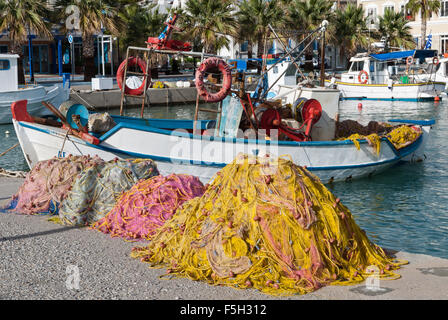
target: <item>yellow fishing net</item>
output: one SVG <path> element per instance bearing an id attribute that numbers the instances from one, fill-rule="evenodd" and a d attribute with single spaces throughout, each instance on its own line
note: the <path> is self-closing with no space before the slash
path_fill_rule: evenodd
<path id="1" fill-rule="evenodd" d="M 385 136 L 389 139 L 389 140 L 395 147 L 396 149 L 400 149 L 404 147 L 405 147 L 413 142 L 418 138 L 419 138 L 422 133 L 422 129 L 421 129 L 417 127 L 410 127 L 408 126 L 404 125 L 395 129 Z"/>
<path id="2" fill-rule="evenodd" d="M 420 128 L 407 126 L 408 125 L 403 125 L 394 129 L 389 133 L 385 136 L 394 146 L 397 150 L 402 148 L 412 143 L 422 134 L 422 130 Z M 359 134 L 353 134 L 346 138 L 341 138 L 337 141 L 348 140 L 352 140 L 358 150 L 360 150 L 360 144 L 359 140 L 367 140 L 368 144 L 373 147 L 377 155 L 381 154 L 380 153 L 381 143 L 381 138 L 378 134 L 374 133 L 366 136 Z"/>
<path id="3" fill-rule="evenodd" d="M 279 295 L 299 293 L 303 294 L 329 284 L 347 285 L 363 281 L 369 275 L 365 269 L 373 264 L 380 270 L 381 278 L 399 278 L 395 272 L 403 262 L 394 261 L 378 246 L 372 243 L 354 221 L 350 212 L 320 181 L 317 177 L 286 159 L 260 158 L 241 155 L 219 172 L 203 196 L 186 202 L 168 222 L 156 233 L 148 246 L 134 248 L 131 256 L 150 263 L 152 267 L 167 267 L 167 276 L 177 276 L 204 281 L 210 284 L 231 286 L 237 288 L 256 288 L 266 293 Z"/>

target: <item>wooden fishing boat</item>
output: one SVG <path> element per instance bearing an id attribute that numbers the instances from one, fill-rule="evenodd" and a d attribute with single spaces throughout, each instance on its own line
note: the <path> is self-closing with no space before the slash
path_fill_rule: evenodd
<path id="1" fill-rule="evenodd" d="M 274 156 L 288 155 L 294 163 L 304 166 L 321 178 L 324 183 L 358 178 L 377 174 L 402 161 L 417 161 L 425 159 L 424 150 L 433 121 L 413 121 L 399 120 L 398 122 L 412 124 L 423 132 L 418 139 L 398 151 L 387 138 L 382 138 L 380 151 L 377 155 L 366 140 L 359 140 L 360 151 L 351 140 L 339 141 L 279 141 L 259 139 L 229 138 L 208 135 L 206 130 L 216 124 L 216 120 L 196 120 L 197 134 L 193 134 L 193 120 L 142 119 L 120 116 L 112 116 L 116 123 L 114 127 L 94 140 L 87 141 L 81 137 L 73 135 L 66 129 L 36 122 L 26 111 L 27 101 L 19 101 L 12 104 L 13 123 L 19 141 L 27 162 L 30 168 L 40 161 L 55 157 L 66 157 L 70 155 L 97 155 L 105 160 L 133 158 L 146 158 L 155 160 L 161 174 L 182 173 L 198 176 L 204 182 L 210 179 L 216 172 L 236 158 L 239 153 L 258 155 L 268 154 Z"/>

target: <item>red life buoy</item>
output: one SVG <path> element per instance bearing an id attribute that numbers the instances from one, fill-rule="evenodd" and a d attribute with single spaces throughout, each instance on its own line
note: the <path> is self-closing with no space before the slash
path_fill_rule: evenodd
<path id="1" fill-rule="evenodd" d="M 433 63 L 434 65 L 438 65 L 439 61 L 438 57 L 434 57 L 433 59 Z"/>
<path id="2" fill-rule="evenodd" d="M 198 93 L 205 101 L 210 102 L 218 102 L 223 100 L 230 92 L 232 79 L 231 74 L 231 70 L 229 66 L 221 59 L 214 57 L 210 57 L 203 61 L 197 70 L 195 82 Z M 204 77 L 206 72 L 213 68 L 218 68 L 223 76 L 223 81 L 221 90 L 216 93 L 211 93 L 207 91 L 204 85 Z"/>
<path id="3" fill-rule="evenodd" d="M 408 56 L 410 57 L 407 57 L 406 62 L 407 65 L 411 65 L 412 64 L 414 60 L 412 56 Z"/>
<path id="4" fill-rule="evenodd" d="M 362 84 L 366 84 L 368 80 L 368 74 L 365 70 L 361 70 L 359 73 L 358 77 L 358 81 Z M 365 79 L 363 81 L 362 79 L 362 75 L 365 75 Z"/>
<path id="5" fill-rule="evenodd" d="M 125 85 L 125 93 L 133 95 L 142 95 L 144 92 L 144 87 L 148 88 L 151 80 L 150 74 L 143 77 L 143 81 L 140 87 L 135 89 L 132 89 Z M 128 57 L 127 64 L 128 68 L 134 66 L 138 65 L 142 73 L 146 73 L 146 64 L 144 60 L 138 57 Z M 121 91 L 123 85 L 124 77 L 124 72 L 126 63 L 125 59 L 120 65 L 117 72 L 117 83 Z"/>

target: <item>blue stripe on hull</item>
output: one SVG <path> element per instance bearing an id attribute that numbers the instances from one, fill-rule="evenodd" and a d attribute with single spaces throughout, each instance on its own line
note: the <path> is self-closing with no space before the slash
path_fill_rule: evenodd
<path id="1" fill-rule="evenodd" d="M 144 154 L 121 150 L 100 145 L 94 145 L 81 140 L 81 141 L 77 143 L 82 143 L 90 147 L 108 152 L 117 155 L 124 155 L 131 158 L 143 158 L 161 162 L 186 165 L 190 165 L 220 168 L 225 167 L 228 163 L 218 163 L 201 161 L 177 159 L 152 155 Z M 375 162 L 353 165 L 332 166 L 316 167 L 307 167 L 308 170 L 313 171 L 342 170 L 362 168 L 386 164 L 396 162 L 416 151 L 422 143 L 423 135 L 421 135 L 414 143 L 400 150 L 396 150 L 392 145 L 392 149 L 395 153 L 395 157 L 390 159 L 379 162 Z M 35 127 L 27 123 L 19 122 L 21 126 L 48 134 L 53 135 L 49 130 Z M 386 139 L 387 142 L 391 145 L 390 141 Z"/>

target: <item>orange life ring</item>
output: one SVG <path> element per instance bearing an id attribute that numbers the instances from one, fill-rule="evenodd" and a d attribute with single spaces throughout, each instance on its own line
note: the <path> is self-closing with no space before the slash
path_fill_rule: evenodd
<path id="1" fill-rule="evenodd" d="M 358 81 L 362 84 L 366 84 L 368 80 L 369 77 L 367 72 L 365 70 L 361 70 L 359 73 L 358 77 Z M 365 75 L 365 79 L 363 80 L 361 79 L 363 78 L 361 78 L 363 74 Z"/>
<path id="2" fill-rule="evenodd" d="M 434 65 L 438 65 L 439 63 L 439 61 L 438 57 L 434 57 L 433 59 L 433 63 Z"/>
<path id="3" fill-rule="evenodd" d="M 195 82 L 198 94 L 207 102 L 218 102 L 223 100 L 230 92 L 232 79 L 231 74 L 231 68 L 221 59 L 214 57 L 210 57 L 203 61 L 197 70 L 196 75 Z M 212 68 L 218 68 L 223 76 L 223 81 L 221 90 L 216 93 L 211 93 L 207 91 L 204 85 L 204 77 L 206 72 Z"/>
<path id="4" fill-rule="evenodd" d="M 143 81 L 142 85 L 138 88 L 132 89 L 125 85 L 125 93 L 133 95 L 141 95 L 144 93 L 145 87 L 148 88 L 151 80 L 150 74 L 143 77 Z M 128 68 L 134 66 L 138 65 L 142 73 L 146 73 L 146 62 L 142 59 L 138 57 L 128 57 L 127 64 Z M 124 80 L 124 72 L 126 63 L 125 59 L 120 65 L 117 71 L 117 83 L 121 91 Z"/>
<path id="5" fill-rule="evenodd" d="M 407 57 L 406 62 L 407 66 L 408 65 L 412 64 L 414 59 L 412 58 L 414 57 L 411 56 Z"/>

